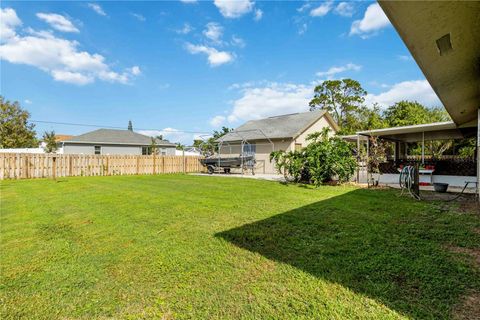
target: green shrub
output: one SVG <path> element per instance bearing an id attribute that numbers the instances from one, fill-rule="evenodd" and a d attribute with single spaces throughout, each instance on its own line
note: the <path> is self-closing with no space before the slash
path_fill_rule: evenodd
<path id="1" fill-rule="evenodd" d="M 329 181 L 336 180 L 340 182 L 344 182 L 348 181 L 355 171 L 356 165 L 356 160 L 352 152 L 350 144 L 337 137 L 329 137 L 327 128 L 321 132 L 317 132 L 307 136 L 308 146 L 300 151 L 292 151 L 288 152 L 282 151 L 276 151 L 271 153 L 270 160 L 275 162 L 277 170 L 287 176 L 291 176 L 295 182 L 303 181 L 315 184 L 317 186 Z"/>
<path id="2" fill-rule="evenodd" d="M 270 154 L 270 162 L 275 161 L 275 166 L 279 172 L 284 174 L 285 178 L 287 178 L 287 176 L 291 176 L 295 182 L 305 181 L 307 179 L 306 174 L 306 163 L 307 159 L 303 151 L 294 151 L 286 152 L 281 150 L 279 151 L 275 151 Z"/>

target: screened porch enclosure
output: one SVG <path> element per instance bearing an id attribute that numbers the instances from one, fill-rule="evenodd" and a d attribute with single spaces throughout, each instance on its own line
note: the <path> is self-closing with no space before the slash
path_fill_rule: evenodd
<path id="1" fill-rule="evenodd" d="M 356 182 L 367 183 L 372 180 L 373 175 L 377 176 L 379 184 L 398 184 L 399 172 L 402 167 L 411 165 L 420 167 L 420 181 L 422 185 L 430 185 L 436 182 L 448 183 L 451 187 L 463 187 L 467 181 L 473 182 L 477 181 L 477 157 L 476 146 L 477 128 L 476 123 L 459 127 L 452 122 L 435 123 L 373 130 L 362 131 L 354 135 L 343 137 L 348 141 L 356 143 L 359 168 L 356 175 Z M 384 145 L 385 151 L 377 167 L 372 170 L 372 166 L 367 166 L 375 156 L 375 145 L 371 145 L 376 141 Z"/>

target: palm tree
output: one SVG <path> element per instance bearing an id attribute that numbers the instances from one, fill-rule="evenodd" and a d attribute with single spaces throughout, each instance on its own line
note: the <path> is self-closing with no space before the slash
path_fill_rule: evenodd
<path id="1" fill-rule="evenodd" d="M 56 137 L 55 134 L 54 130 L 49 132 L 45 131 L 42 138 L 43 142 L 45 143 L 44 150 L 47 153 L 53 153 L 57 151 L 58 147 L 57 148 L 57 143 L 55 137 Z"/>

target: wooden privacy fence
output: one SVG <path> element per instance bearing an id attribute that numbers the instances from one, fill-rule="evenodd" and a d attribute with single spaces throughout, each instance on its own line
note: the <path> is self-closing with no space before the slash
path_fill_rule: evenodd
<path id="1" fill-rule="evenodd" d="M 38 154 L 6 153 L 0 155 L 0 180 L 7 179 L 44 178 L 50 178 L 74 176 L 96 176 L 119 175 L 132 175 L 200 172 L 204 169 L 198 160 L 202 157 L 192 156 L 171 156 L 149 155 L 89 155 L 59 154 Z"/>

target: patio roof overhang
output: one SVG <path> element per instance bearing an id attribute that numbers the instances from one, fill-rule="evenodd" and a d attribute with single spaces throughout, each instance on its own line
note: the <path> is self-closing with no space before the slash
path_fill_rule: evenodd
<path id="1" fill-rule="evenodd" d="M 385 140 L 404 142 L 416 142 L 428 140 L 462 139 L 470 136 L 474 136 L 476 132 L 476 125 L 459 127 L 452 121 L 441 122 L 417 125 L 414 125 L 398 127 L 361 131 L 357 133 L 359 136 L 368 137 L 378 137 Z"/>
<path id="2" fill-rule="evenodd" d="M 434 140 L 461 139 L 473 136 L 476 134 L 476 123 L 465 124 L 465 125 L 459 127 L 452 120 L 447 122 L 441 122 L 425 124 L 386 128 L 380 129 L 361 131 L 354 135 L 349 135 L 341 136 L 342 139 L 352 142 L 363 141 L 367 141 L 369 137 L 378 137 L 385 140 L 400 142 L 414 142 Z"/>
<path id="3" fill-rule="evenodd" d="M 480 1 L 395 1 L 379 0 L 378 2 L 406 45 L 432 87 L 455 123 L 461 125 L 477 119 L 477 111 L 480 106 L 480 43 L 479 39 L 480 29 Z"/>

